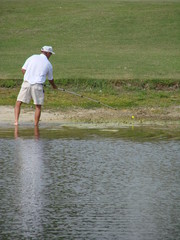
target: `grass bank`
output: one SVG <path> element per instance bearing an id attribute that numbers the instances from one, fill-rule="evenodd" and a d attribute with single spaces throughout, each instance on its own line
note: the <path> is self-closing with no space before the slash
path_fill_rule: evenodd
<path id="1" fill-rule="evenodd" d="M 138 0 L 134 1 L 130 0 L 90 0 L 86 1 L 82 0 L 73 1 L 61 0 L 55 0 L 51 1 L 45 0 L 38 1 L 34 0 L 0 0 L 1 11 L 0 20 L 1 25 L 0 32 L 0 49 L 1 53 L 0 64 L 0 79 L 13 79 L 21 77 L 21 68 L 26 58 L 33 54 L 38 53 L 43 45 L 52 45 L 56 54 L 51 59 L 54 69 L 54 75 L 55 79 L 123 79 L 127 80 L 132 79 L 148 80 L 155 79 L 171 79 L 175 80 L 180 79 L 179 62 L 179 54 L 180 32 L 179 24 L 180 20 L 180 2 L 176 0 Z"/>
<path id="2" fill-rule="evenodd" d="M 97 100 L 112 107 L 119 109 L 129 109 L 146 107 L 153 108 L 163 108 L 180 105 L 180 81 L 176 80 L 115 80 L 109 81 L 111 80 L 74 79 L 65 79 L 61 80 L 56 80 L 57 85 L 61 88 L 68 90 L 73 91 L 81 95 L 89 97 Z M 45 87 L 45 102 L 44 109 L 56 109 L 82 108 L 88 109 L 93 108 L 98 108 L 103 107 L 99 104 L 88 100 L 65 92 L 57 91 L 52 90 L 47 84 Z M 14 105 L 22 82 L 21 80 L 0 80 L 0 105 Z"/>
<path id="3" fill-rule="evenodd" d="M 58 86 L 95 99 L 118 109 L 148 108 L 163 108 L 180 105 L 180 92 L 179 87 L 180 73 L 179 69 L 180 17 L 180 0 L 98 0 L 78 1 L 58 0 L 49 1 L 45 0 L 38 1 L 32 0 L 0 0 L 1 11 L 0 20 L 1 25 L 0 32 L 0 49 L 1 53 L 0 66 L 0 105 L 14 105 L 22 80 L 13 79 L 22 79 L 21 68 L 26 58 L 33 54 L 38 54 L 43 45 L 52 45 L 56 54 L 50 58 L 54 69 L 54 77 Z M 45 86 L 45 108 L 54 109 L 84 108 L 85 109 L 102 107 L 99 104 L 64 92 L 54 91 Z"/>

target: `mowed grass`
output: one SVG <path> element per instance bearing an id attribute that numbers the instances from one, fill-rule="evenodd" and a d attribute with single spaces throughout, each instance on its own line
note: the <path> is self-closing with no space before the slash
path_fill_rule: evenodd
<path id="1" fill-rule="evenodd" d="M 52 0 L 54 1 L 43 0 L 39 1 L 35 0 L 0 0 L 1 13 L 0 16 L 0 50 L 1 54 L 0 61 L 0 79 L 15 79 L 22 78 L 21 72 L 21 68 L 26 58 L 33 54 L 40 53 L 40 48 L 44 45 L 52 45 L 56 54 L 50 58 L 54 68 L 54 79 L 104 79 L 108 80 L 117 79 L 122 79 L 126 80 L 133 79 L 172 79 L 176 80 L 180 79 L 180 52 L 179 48 L 180 40 L 180 1 L 176 0 L 135 0 L 137 1 L 119 0 Z"/>

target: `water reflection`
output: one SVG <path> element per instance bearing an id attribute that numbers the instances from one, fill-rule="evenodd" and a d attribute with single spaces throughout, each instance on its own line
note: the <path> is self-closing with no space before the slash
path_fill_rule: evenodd
<path id="1" fill-rule="evenodd" d="M 127 139 L 118 137 L 121 133 L 108 131 L 105 136 L 86 131 L 70 134 L 61 130 L 54 135 L 42 137 L 49 132 L 42 129 L 39 135 L 39 129 L 32 129 L 28 132 L 28 136 L 22 133 L 23 129 L 14 128 L 14 139 L 0 138 L 0 148 L 1 152 L 0 165 L 0 210 L 1 218 L 0 225 L 1 229 L 0 234 L 0 239 L 85 239 L 89 240 L 94 239 L 112 240 L 116 239 L 131 240 L 177 239 L 180 234 L 179 223 L 180 205 L 179 201 L 180 191 L 179 185 L 180 181 L 179 171 L 180 167 L 180 148 L 179 141 L 156 139 L 153 134 L 153 140 L 142 139 L 137 141 L 134 137 L 138 133 L 134 128 L 133 133 L 133 138 Z"/>
<path id="2" fill-rule="evenodd" d="M 32 238 L 32 237 L 36 238 L 41 235 L 42 231 L 43 231 L 41 215 L 42 215 L 43 207 L 45 201 L 43 193 L 43 183 L 44 165 L 42 156 L 43 156 L 43 141 L 38 141 L 39 137 L 39 128 L 36 126 L 34 129 L 34 139 L 29 140 L 25 140 L 20 137 L 19 136 L 18 126 L 16 125 L 14 134 L 16 141 L 15 145 L 16 147 L 16 152 L 15 154 L 16 162 L 19 167 L 18 176 L 17 175 L 18 181 L 18 194 L 16 199 L 14 199 L 15 203 L 19 210 L 17 218 L 20 225 L 22 237 L 27 238 L 28 237 Z"/>
<path id="3" fill-rule="evenodd" d="M 39 139 L 40 135 L 39 126 L 34 126 L 34 135 L 35 139 Z M 19 136 L 19 126 L 15 126 L 14 132 L 14 136 L 16 140 Z"/>

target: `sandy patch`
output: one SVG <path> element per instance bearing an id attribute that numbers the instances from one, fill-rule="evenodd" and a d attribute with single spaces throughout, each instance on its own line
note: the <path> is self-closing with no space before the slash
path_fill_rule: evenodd
<path id="1" fill-rule="evenodd" d="M 109 125 L 114 126 L 120 125 L 145 124 L 180 124 L 180 107 L 176 106 L 177 107 L 163 108 L 141 108 L 129 110 L 114 110 L 101 108 L 99 109 L 73 109 L 65 111 L 57 110 L 58 111 L 52 110 L 42 110 L 41 119 L 40 124 L 45 123 L 51 124 L 56 123 L 60 123 L 65 125 L 68 124 L 80 123 L 89 124 L 101 124 L 109 126 Z M 14 125 L 14 108 L 11 106 L 0 106 L 0 125 L 6 124 L 7 125 Z M 19 124 L 34 123 L 34 109 L 22 108 L 19 121 Z M 131 117 L 134 116 L 134 119 Z"/>

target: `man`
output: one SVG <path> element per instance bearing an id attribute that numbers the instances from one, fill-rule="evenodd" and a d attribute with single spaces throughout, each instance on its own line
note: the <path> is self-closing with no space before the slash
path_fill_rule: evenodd
<path id="1" fill-rule="evenodd" d="M 24 80 L 23 82 L 16 102 L 14 111 L 15 115 L 15 125 L 18 125 L 19 116 L 20 114 L 21 104 L 24 103 L 29 103 L 31 99 L 33 99 L 35 106 L 35 121 L 33 125 L 38 126 L 41 114 L 41 106 L 43 105 L 44 101 L 44 96 L 43 85 L 46 80 L 46 77 L 48 77 L 49 82 L 54 89 L 58 89 L 54 82 L 53 75 L 53 69 L 49 59 L 52 54 L 55 54 L 51 46 L 44 46 L 41 50 L 41 54 L 37 55 L 33 55 L 26 60 L 22 68 L 22 72 L 24 76 Z"/>

